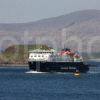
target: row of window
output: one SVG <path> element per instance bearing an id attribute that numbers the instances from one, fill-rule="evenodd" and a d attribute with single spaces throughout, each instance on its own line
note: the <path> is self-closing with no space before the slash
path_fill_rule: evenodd
<path id="1" fill-rule="evenodd" d="M 33 56 L 31 56 L 31 58 L 36 57 L 44 57 L 44 55 L 37 55 L 39 56 L 35 55 Z M 47 57 L 46 55 L 45 57 Z"/>
<path id="2" fill-rule="evenodd" d="M 54 52 L 33 52 L 37 54 L 37 53 L 40 54 L 52 54 Z"/>

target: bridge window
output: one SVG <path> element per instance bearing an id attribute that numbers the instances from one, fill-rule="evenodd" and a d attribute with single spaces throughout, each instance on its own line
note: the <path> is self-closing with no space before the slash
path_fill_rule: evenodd
<path id="1" fill-rule="evenodd" d="M 36 57 L 36 55 L 33 56 Z"/>

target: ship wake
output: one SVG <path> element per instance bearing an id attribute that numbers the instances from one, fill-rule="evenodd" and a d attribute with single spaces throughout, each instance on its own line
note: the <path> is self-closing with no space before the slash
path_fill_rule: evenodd
<path id="1" fill-rule="evenodd" d="M 44 73 L 46 72 L 42 72 L 34 71 L 28 71 L 25 73 L 30 74 L 35 74 Z"/>

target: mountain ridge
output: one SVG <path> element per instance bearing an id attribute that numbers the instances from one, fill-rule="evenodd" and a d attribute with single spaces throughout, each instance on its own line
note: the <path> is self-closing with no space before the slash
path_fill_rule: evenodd
<path id="1" fill-rule="evenodd" d="M 65 33 L 66 37 L 73 37 L 75 36 L 79 38 L 81 38 L 83 45 L 82 44 L 82 49 L 83 51 L 87 51 L 88 47 L 88 45 L 87 45 L 89 41 L 92 38 L 96 36 L 100 37 L 100 10 L 82 10 L 84 11 L 79 11 L 75 12 L 60 16 L 56 17 L 50 18 L 45 19 L 33 22 L 23 23 L 4 24 L 0 24 L 0 39 L 4 38 L 8 36 L 14 39 L 20 43 L 17 44 L 24 44 L 22 43 L 28 40 L 30 44 L 32 44 L 36 43 L 37 38 L 44 38 L 46 40 L 50 40 L 52 38 L 57 44 L 57 48 L 63 48 L 61 47 L 60 47 L 62 43 L 61 43 L 63 39 L 62 34 L 62 33 L 65 28 L 66 32 Z M 66 46 L 77 49 L 77 48 L 74 46 L 78 44 L 76 43 L 75 45 L 72 41 L 71 43 L 64 43 Z M 96 45 L 92 45 L 95 47 L 92 47 L 93 49 L 96 48 L 95 52 L 100 50 L 98 45 L 97 45 L 98 43 L 94 44 Z M 5 41 L 6 42 L 4 47 L 1 48 L 4 48 L 8 46 L 6 45 L 11 45 L 14 43 L 9 43 Z M 27 38 L 26 36 L 25 41 L 22 41 L 22 39 L 26 32 L 27 34 Z M 50 45 L 53 44 L 48 41 L 46 41 L 42 43 L 45 44 L 45 43 Z M 34 39 L 30 41 L 29 41 L 28 37 L 32 37 Z M 65 38 L 67 39 L 69 38 Z"/>

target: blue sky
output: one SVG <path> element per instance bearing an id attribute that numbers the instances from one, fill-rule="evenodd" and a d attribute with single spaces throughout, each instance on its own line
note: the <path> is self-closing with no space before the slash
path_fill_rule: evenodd
<path id="1" fill-rule="evenodd" d="M 29 22 L 38 20 L 46 18 L 53 17 L 66 14 L 69 13 L 80 10 L 91 9 L 95 9 L 100 10 L 100 0 L 0 0 L 0 23 L 13 23 L 17 22 L 15 23 Z"/>

